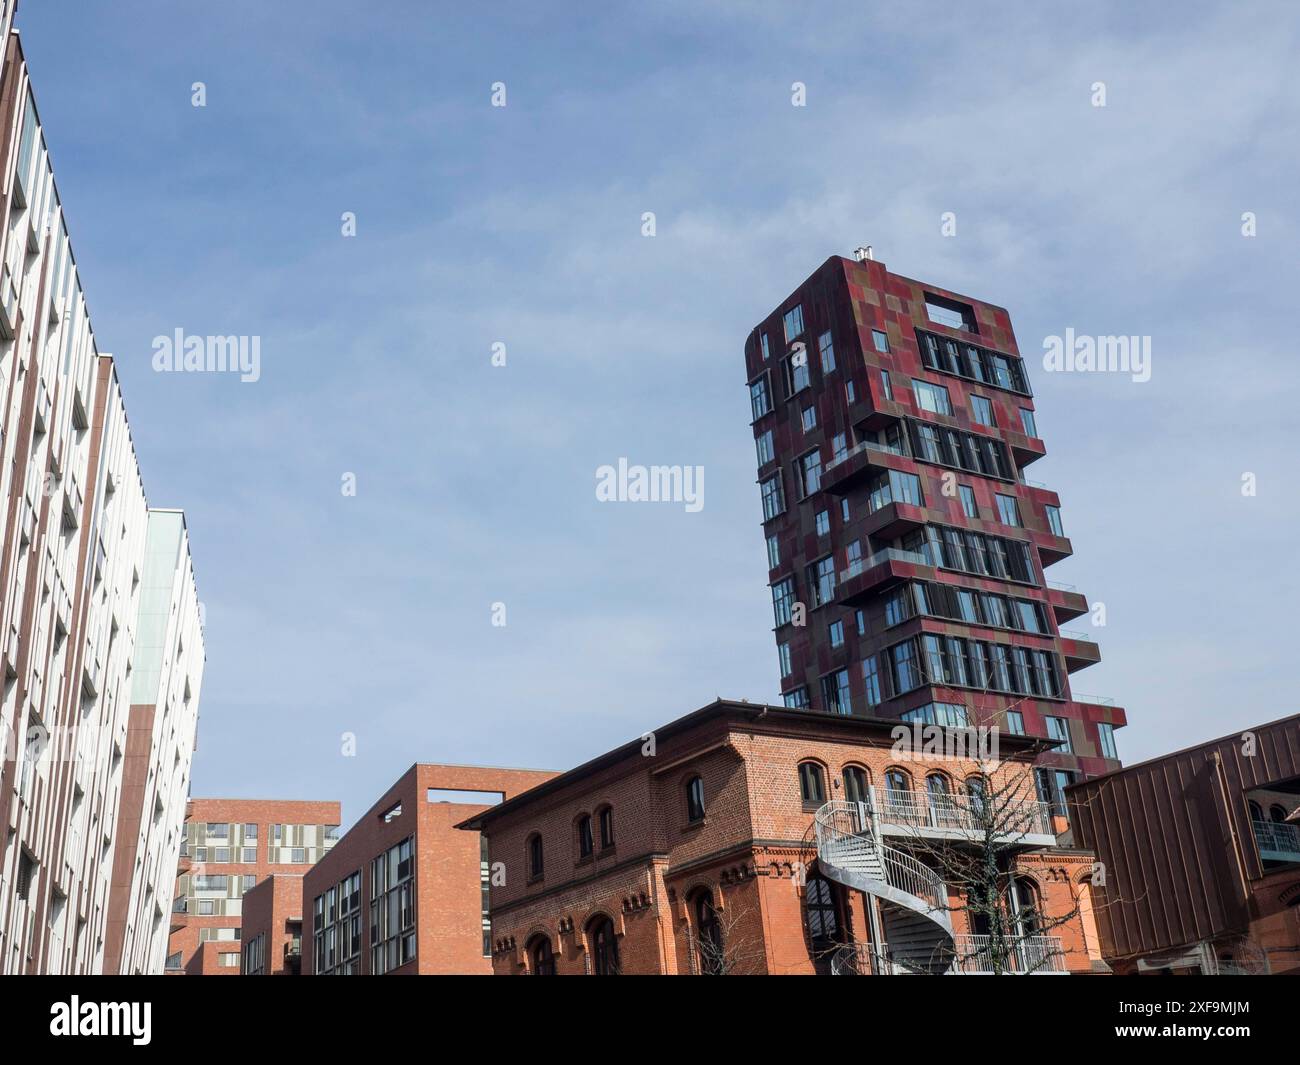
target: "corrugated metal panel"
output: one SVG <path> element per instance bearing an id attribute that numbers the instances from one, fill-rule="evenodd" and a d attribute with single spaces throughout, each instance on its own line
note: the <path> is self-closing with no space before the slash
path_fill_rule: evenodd
<path id="1" fill-rule="evenodd" d="M 1124 957 L 1176 949 L 1247 929 L 1249 914 L 1246 882 L 1263 876 L 1243 792 L 1300 776 L 1300 719 L 1298 715 L 1081 783 L 1070 790 L 1076 844 L 1094 851 L 1106 870 L 1106 884 L 1098 889 L 1097 922 L 1107 956 Z"/>

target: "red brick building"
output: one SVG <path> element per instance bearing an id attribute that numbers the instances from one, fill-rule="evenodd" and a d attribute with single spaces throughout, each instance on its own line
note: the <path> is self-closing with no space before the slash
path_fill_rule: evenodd
<path id="1" fill-rule="evenodd" d="M 1094 778 L 1068 790 L 1077 841 L 1094 850 L 1106 874 L 1099 893 L 1098 921 L 1104 955 L 1118 973 L 1300 973 L 1300 767 L 1300 718 L 1298 714 Z"/>
<path id="2" fill-rule="evenodd" d="M 242 975 L 300 975 L 303 917 L 303 878 L 301 874 L 274 874 L 262 880 L 243 895 L 241 929 Z"/>
<path id="3" fill-rule="evenodd" d="M 339 802 L 230 799 L 192 799 L 188 805 L 173 909 L 166 972 L 193 975 L 239 975 L 241 967 L 242 908 L 245 893 L 272 874 L 304 874 L 337 843 L 341 812 Z"/>
<path id="4" fill-rule="evenodd" d="M 683 974 L 705 972 L 771 974 L 1022 971 L 1070 973 L 1103 971 L 1090 896 L 1091 855 L 1057 844 L 1064 822 L 1035 797 L 1031 766 L 1044 741 L 1002 734 L 994 752 L 937 748 L 918 755 L 900 741 L 898 721 L 718 701 L 463 822 L 488 840 L 494 973 L 501 974 Z M 990 946 L 988 917 L 948 877 L 979 842 L 979 811 L 1009 810 L 992 845 L 1001 865 L 998 928 L 1013 928 L 1014 952 Z M 931 727 L 924 736 L 946 743 L 960 730 Z"/>
<path id="5" fill-rule="evenodd" d="M 303 890 L 307 936 L 303 951 L 302 974 L 490 974 L 483 860 L 478 833 L 457 831 L 456 824 L 551 778 L 554 774 L 544 771 L 419 764 L 412 766 L 304 877 Z"/>

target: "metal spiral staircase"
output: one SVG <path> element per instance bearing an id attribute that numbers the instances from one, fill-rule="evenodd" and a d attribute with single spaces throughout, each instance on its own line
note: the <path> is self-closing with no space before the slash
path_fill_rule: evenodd
<path id="1" fill-rule="evenodd" d="M 874 829 L 871 809 L 866 803 L 833 801 L 822 806 L 814 817 L 819 866 L 826 876 L 878 900 L 881 926 L 878 937 L 884 942 L 851 944 L 841 948 L 832 958 L 833 974 L 941 974 L 951 971 L 955 957 L 953 925 L 947 907 L 947 890 L 939 874 L 899 849 L 882 843 Z"/>

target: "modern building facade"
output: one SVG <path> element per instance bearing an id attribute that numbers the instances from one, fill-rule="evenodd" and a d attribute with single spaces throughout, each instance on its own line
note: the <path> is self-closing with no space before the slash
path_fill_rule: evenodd
<path id="1" fill-rule="evenodd" d="M 1007 733 L 1055 739 L 1058 745 L 1040 757 L 1041 798 L 1061 806 L 1062 789 L 1075 780 L 1118 767 L 1115 732 L 1127 719 L 1109 700 L 1073 695 L 1069 678 L 1101 657 L 1091 637 L 1059 626 L 1089 613 L 1088 602 L 1075 588 L 1046 580 L 1046 569 L 1072 553 L 1056 493 L 1023 477 L 1025 468 L 1045 454 L 1027 374 L 1006 309 L 891 273 L 863 248 L 856 261 L 832 256 L 752 331 L 745 350 L 783 699 L 787 706 L 955 725 L 996 725 Z"/>
<path id="2" fill-rule="evenodd" d="M 244 894 L 242 905 L 241 932 L 241 975 L 301 975 L 303 912 L 303 876 L 296 874 L 274 874 L 265 878 Z"/>
<path id="3" fill-rule="evenodd" d="M 457 974 L 486 975 L 492 972 L 487 921 L 487 871 L 477 833 L 457 830 L 456 826 L 470 816 L 549 780 L 554 774 L 544 771 L 448 765 L 418 764 L 411 767 L 348 832 L 330 854 L 306 873 L 303 888 L 309 942 L 303 945 L 303 975 Z"/>
<path id="4" fill-rule="evenodd" d="M 1118 973 L 1300 973 L 1300 716 L 1291 716 L 1076 784 L 1068 792 L 1076 842 L 1093 850 L 1105 873 L 1098 916 L 1103 953 Z"/>
<path id="5" fill-rule="evenodd" d="M 501 975 L 736 974 L 973 974 L 992 971 L 1057 974 L 1103 972 L 1090 895 L 1091 855 L 1059 844 L 1051 808 L 1035 798 L 1030 765 L 1043 745 L 1029 737 L 1003 737 L 998 752 L 921 751 L 900 741 L 898 722 L 720 700 L 465 821 L 488 840 L 494 973 Z M 999 811 L 990 839 L 998 876 L 972 880 L 968 858 L 979 856 L 982 811 Z M 988 915 L 969 896 L 986 888 L 996 895 L 1003 951 L 992 946 Z M 954 729 L 932 730 L 955 740 Z"/>
<path id="6" fill-rule="evenodd" d="M 9 974 L 156 970 L 169 904 L 157 872 L 174 861 L 180 845 L 179 795 L 186 793 L 205 653 L 187 543 L 180 514 L 148 507 L 113 359 L 98 352 L 18 34 L 8 27 L 14 6 L 5 4 L 0 106 L 0 380 L 0 632 L 4 674 L 0 703 L 0 968 Z M 171 596 L 161 633 L 145 577 Z M 165 561 L 149 554 L 165 526 L 170 527 Z M 156 682 L 138 690 L 133 670 L 149 671 Z M 171 656 L 164 669 L 146 665 L 163 652 Z"/>
<path id="7" fill-rule="evenodd" d="M 244 895 L 270 876 L 303 876 L 337 844 L 341 813 L 339 802 L 235 799 L 193 799 L 188 803 L 184 825 L 184 839 L 175 883 L 166 971 L 170 974 L 203 975 L 240 975 L 243 916 Z"/>

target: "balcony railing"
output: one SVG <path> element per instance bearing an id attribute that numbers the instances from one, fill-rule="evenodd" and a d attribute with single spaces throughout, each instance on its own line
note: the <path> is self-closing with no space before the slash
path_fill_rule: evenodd
<path id="1" fill-rule="evenodd" d="M 1001 954 L 999 971 L 1010 974 L 1063 974 L 1067 972 L 1060 938 L 1054 936 L 1034 935 L 1006 940 Z M 968 936 L 955 937 L 954 949 L 955 953 L 954 969 L 961 974 L 990 974 L 995 972 L 995 954 L 990 936 Z"/>
<path id="2" fill-rule="evenodd" d="M 1054 836 L 1050 805 L 1035 799 L 1020 799 L 996 794 L 987 798 L 966 794 L 933 794 L 925 792 L 871 788 L 873 805 L 882 824 L 920 835 L 926 830 L 982 836 L 989 832 L 1001 839 L 1031 836 Z"/>
<path id="3" fill-rule="evenodd" d="M 1291 824 L 1253 820 L 1253 827 L 1255 838 L 1262 857 L 1268 860 L 1274 860 L 1300 862 L 1300 828 Z"/>
<path id="4" fill-rule="evenodd" d="M 921 565 L 933 565 L 922 553 L 895 548 L 887 548 L 878 551 L 869 556 L 853 560 L 848 567 L 840 572 L 839 579 L 842 583 L 889 561 L 900 562 Z"/>
<path id="5" fill-rule="evenodd" d="M 860 442 L 840 455 L 833 457 L 832 461 L 825 467 L 824 474 L 829 472 L 857 455 L 866 451 L 874 451 L 902 457 L 909 457 L 906 449 L 902 447 L 879 443 L 869 440 L 865 440 Z"/>

